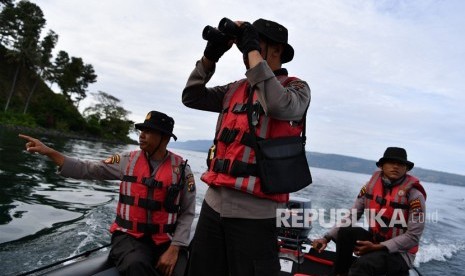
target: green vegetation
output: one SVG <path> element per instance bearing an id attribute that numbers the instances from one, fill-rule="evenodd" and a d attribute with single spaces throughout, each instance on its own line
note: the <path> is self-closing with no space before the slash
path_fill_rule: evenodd
<path id="1" fill-rule="evenodd" d="M 88 137 L 97 138 L 125 143 L 132 142 L 128 136 L 133 129 L 133 122 L 127 119 L 129 112 L 120 106 L 120 100 L 105 92 L 91 93 L 98 103 L 85 109 L 82 114 L 78 111 L 79 103 L 88 96 L 88 86 L 97 81 L 97 76 L 91 64 L 86 64 L 82 58 L 70 56 L 67 52 L 60 50 L 53 59 L 53 53 L 58 40 L 58 35 L 51 29 L 43 36 L 43 31 L 46 21 L 41 9 L 36 4 L 26 1 L 0 0 L 0 106 L 4 108 L 0 112 L 0 124 L 36 128 L 43 128 L 64 133 L 70 133 L 84 138 Z M 59 94 L 54 92 L 49 88 L 54 84 L 60 88 Z"/>

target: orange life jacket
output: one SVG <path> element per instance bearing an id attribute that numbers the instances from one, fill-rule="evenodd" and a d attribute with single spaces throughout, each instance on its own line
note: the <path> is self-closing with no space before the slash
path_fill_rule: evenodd
<path id="1" fill-rule="evenodd" d="M 169 152 L 168 156 L 158 169 L 154 177 L 150 177 L 150 171 L 149 162 L 143 151 L 137 150 L 130 153 L 129 161 L 124 173 L 123 180 L 120 185 L 120 192 L 116 218 L 110 229 L 111 234 L 115 231 L 121 231 L 131 235 L 137 238 L 141 237 L 145 234 L 151 235 L 152 239 L 157 245 L 171 240 L 171 234 L 175 231 L 177 216 L 177 212 L 172 213 L 168 213 L 163 204 L 166 196 L 168 187 L 173 184 L 177 184 L 180 177 L 180 171 L 179 166 L 183 161 L 181 157 L 173 153 Z M 180 192 L 175 200 L 175 204 L 179 205 Z"/>
<path id="2" fill-rule="evenodd" d="M 404 180 L 399 184 L 392 187 L 389 192 L 385 194 L 381 176 L 382 172 L 380 171 L 375 172 L 366 186 L 365 201 L 365 205 L 369 210 L 373 210 L 373 215 L 377 215 L 381 212 L 383 212 L 380 217 L 385 225 L 381 225 L 378 220 L 370 221 L 369 231 L 373 233 L 375 241 L 381 242 L 403 234 L 407 229 L 408 216 L 410 207 L 408 195 L 412 187 L 414 187 L 424 194 L 426 200 L 426 192 L 416 177 L 410 175 L 406 175 Z M 410 253 L 415 254 L 418 250 L 418 244 L 409 250 Z"/>
<path id="3" fill-rule="evenodd" d="M 280 202 L 287 202 L 289 199 L 289 194 L 266 194 L 261 191 L 260 184 L 260 179 L 257 175 L 255 153 L 252 147 L 251 138 L 247 114 L 247 104 L 249 85 L 245 79 L 231 85 L 224 97 L 223 104 L 223 112 L 219 115 L 215 141 L 215 155 L 209 162 L 209 169 L 202 175 L 201 179 L 209 185 L 222 186 L 239 190 L 261 198 L 265 198 Z M 258 102 L 256 92 L 253 97 L 253 105 L 255 117 L 257 121 L 256 130 L 256 135 L 264 139 L 291 136 L 300 136 L 303 129 L 303 125 L 298 123 L 274 119 L 264 114 Z M 286 76 L 277 76 L 283 86 L 297 78 L 289 78 Z"/>

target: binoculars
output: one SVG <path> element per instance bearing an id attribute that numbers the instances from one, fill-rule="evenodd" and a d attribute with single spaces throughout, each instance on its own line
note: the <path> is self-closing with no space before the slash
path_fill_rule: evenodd
<path id="1" fill-rule="evenodd" d="M 225 17 L 225 18 L 221 19 L 217 28 L 207 25 L 204 29 L 202 33 L 202 38 L 208 41 L 214 41 L 226 39 L 232 39 L 237 38 L 240 34 L 240 28 L 231 20 Z"/>

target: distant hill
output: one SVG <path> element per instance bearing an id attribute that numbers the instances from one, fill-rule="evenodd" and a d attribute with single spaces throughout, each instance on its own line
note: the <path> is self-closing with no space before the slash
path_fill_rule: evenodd
<path id="1" fill-rule="evenodd" d="M 369 160 L 348 156 L 333 154 L 329 154 L 314 152 L 308 152 L 307 150 L 306 154 L 310 167 L 322 168 L 343 171 L 368 174 L 372 174 L 373 171 L 377 169 L 375 160 Z M 465 176 L 461 175 L 437 171 L 420 168 L 415 167 L 411 172 L 422 181 L 427 182 L 439 183 L 458 186 L 465 186 Z M 204 152 L 206 153 L 212 144 L 212 140 L 189 140 L 191 141 L 179 142 L 172 142 L 168 145 L 173 148 Z"/>

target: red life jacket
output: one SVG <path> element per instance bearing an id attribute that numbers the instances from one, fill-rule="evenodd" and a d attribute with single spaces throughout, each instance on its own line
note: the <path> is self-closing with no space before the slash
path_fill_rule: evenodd
<path id="1" fill-rule="evenodd" d="M 180 171 L 179 167 L 183 160 L 181 157 L 173 153 L 169 152 L 168 156 L 158 169 L 154 178 L 150 177 L 150 169 L 148 160 L 143 151 L 138 150 L 130 153 L 129 161 L 124 173 L 123 179 L 120 185 L 120 192 L 116 218 L 110 229 L 111 234 L 115 231 L 121 231 L 131 235 L 137 238 L 141 237 L 145 234 L 149 234 L 156 244 L 160 244 L 171 240 L 171 234 L 174 233 L 177 217 L 177 213 L 168 213 L 163 205 L 167 193 L 167 189 L 170 185 L 178 183 L 180 176 Z M 179 205 L 180 192 L 175 200 L 175 204 Z"/>
<path id="2" fill-rule="evenodd" d="M 375 172 L 366 186 L 365 201 L 366 208 L 373 211 L 372 215 L 377 215 L 382 212 L 381 218 L 385 225 L 381 225 L 377 220 L 370 221 L 369 231 L 373 233 L 375 241 L 380 242 L 396 237 L 406 232 L 409 210 L 410 208 L 408 196 L 412 186 L 422 192 L 426 200 L 426 192 L 416 177 L 410 175 L 406 175 L 402 183 L 393 186 L 387 194 L 384 193 L 384 187 L 382 182 L 381 171 Z M 409 250 L 410 253 L 415 254 L 418 250 L 418 244 Z"/>
<path id="3" fill-rule="evenodd" d="M 222 186 L 239 190 L 261 198 L 265 198 L 280 202 L 287 202 L 289 199 L 289 194 L 266 194 L 261 191 L 260 184 L 260 180 L 256 173 L 256 162 L 255 153 L 252 147 L 251 138 L 247 114 L 247 103 L 249 86 L 247 80 L 243 80 L 232 84 L 224 97 L 223 104 L 223 112 L 219 115 L 215 141 L 216 153 L 212 160 L 209 161 L 209 169 L 202 175 L 201 179 L 209 185 Z M 263 138 L 273 138 L 289 136 L 300 136 L 303 129 L 302 124 L 295 124 L 292 122 L 274 119 L 265 115 L 258 102 L 256 92 L 253 97 L 253 106 L 254 110 L 258 115 L 256 129 L 256 136 Z M 295 79 L 284 76 L 277 76 L 283 86 Z"/>

